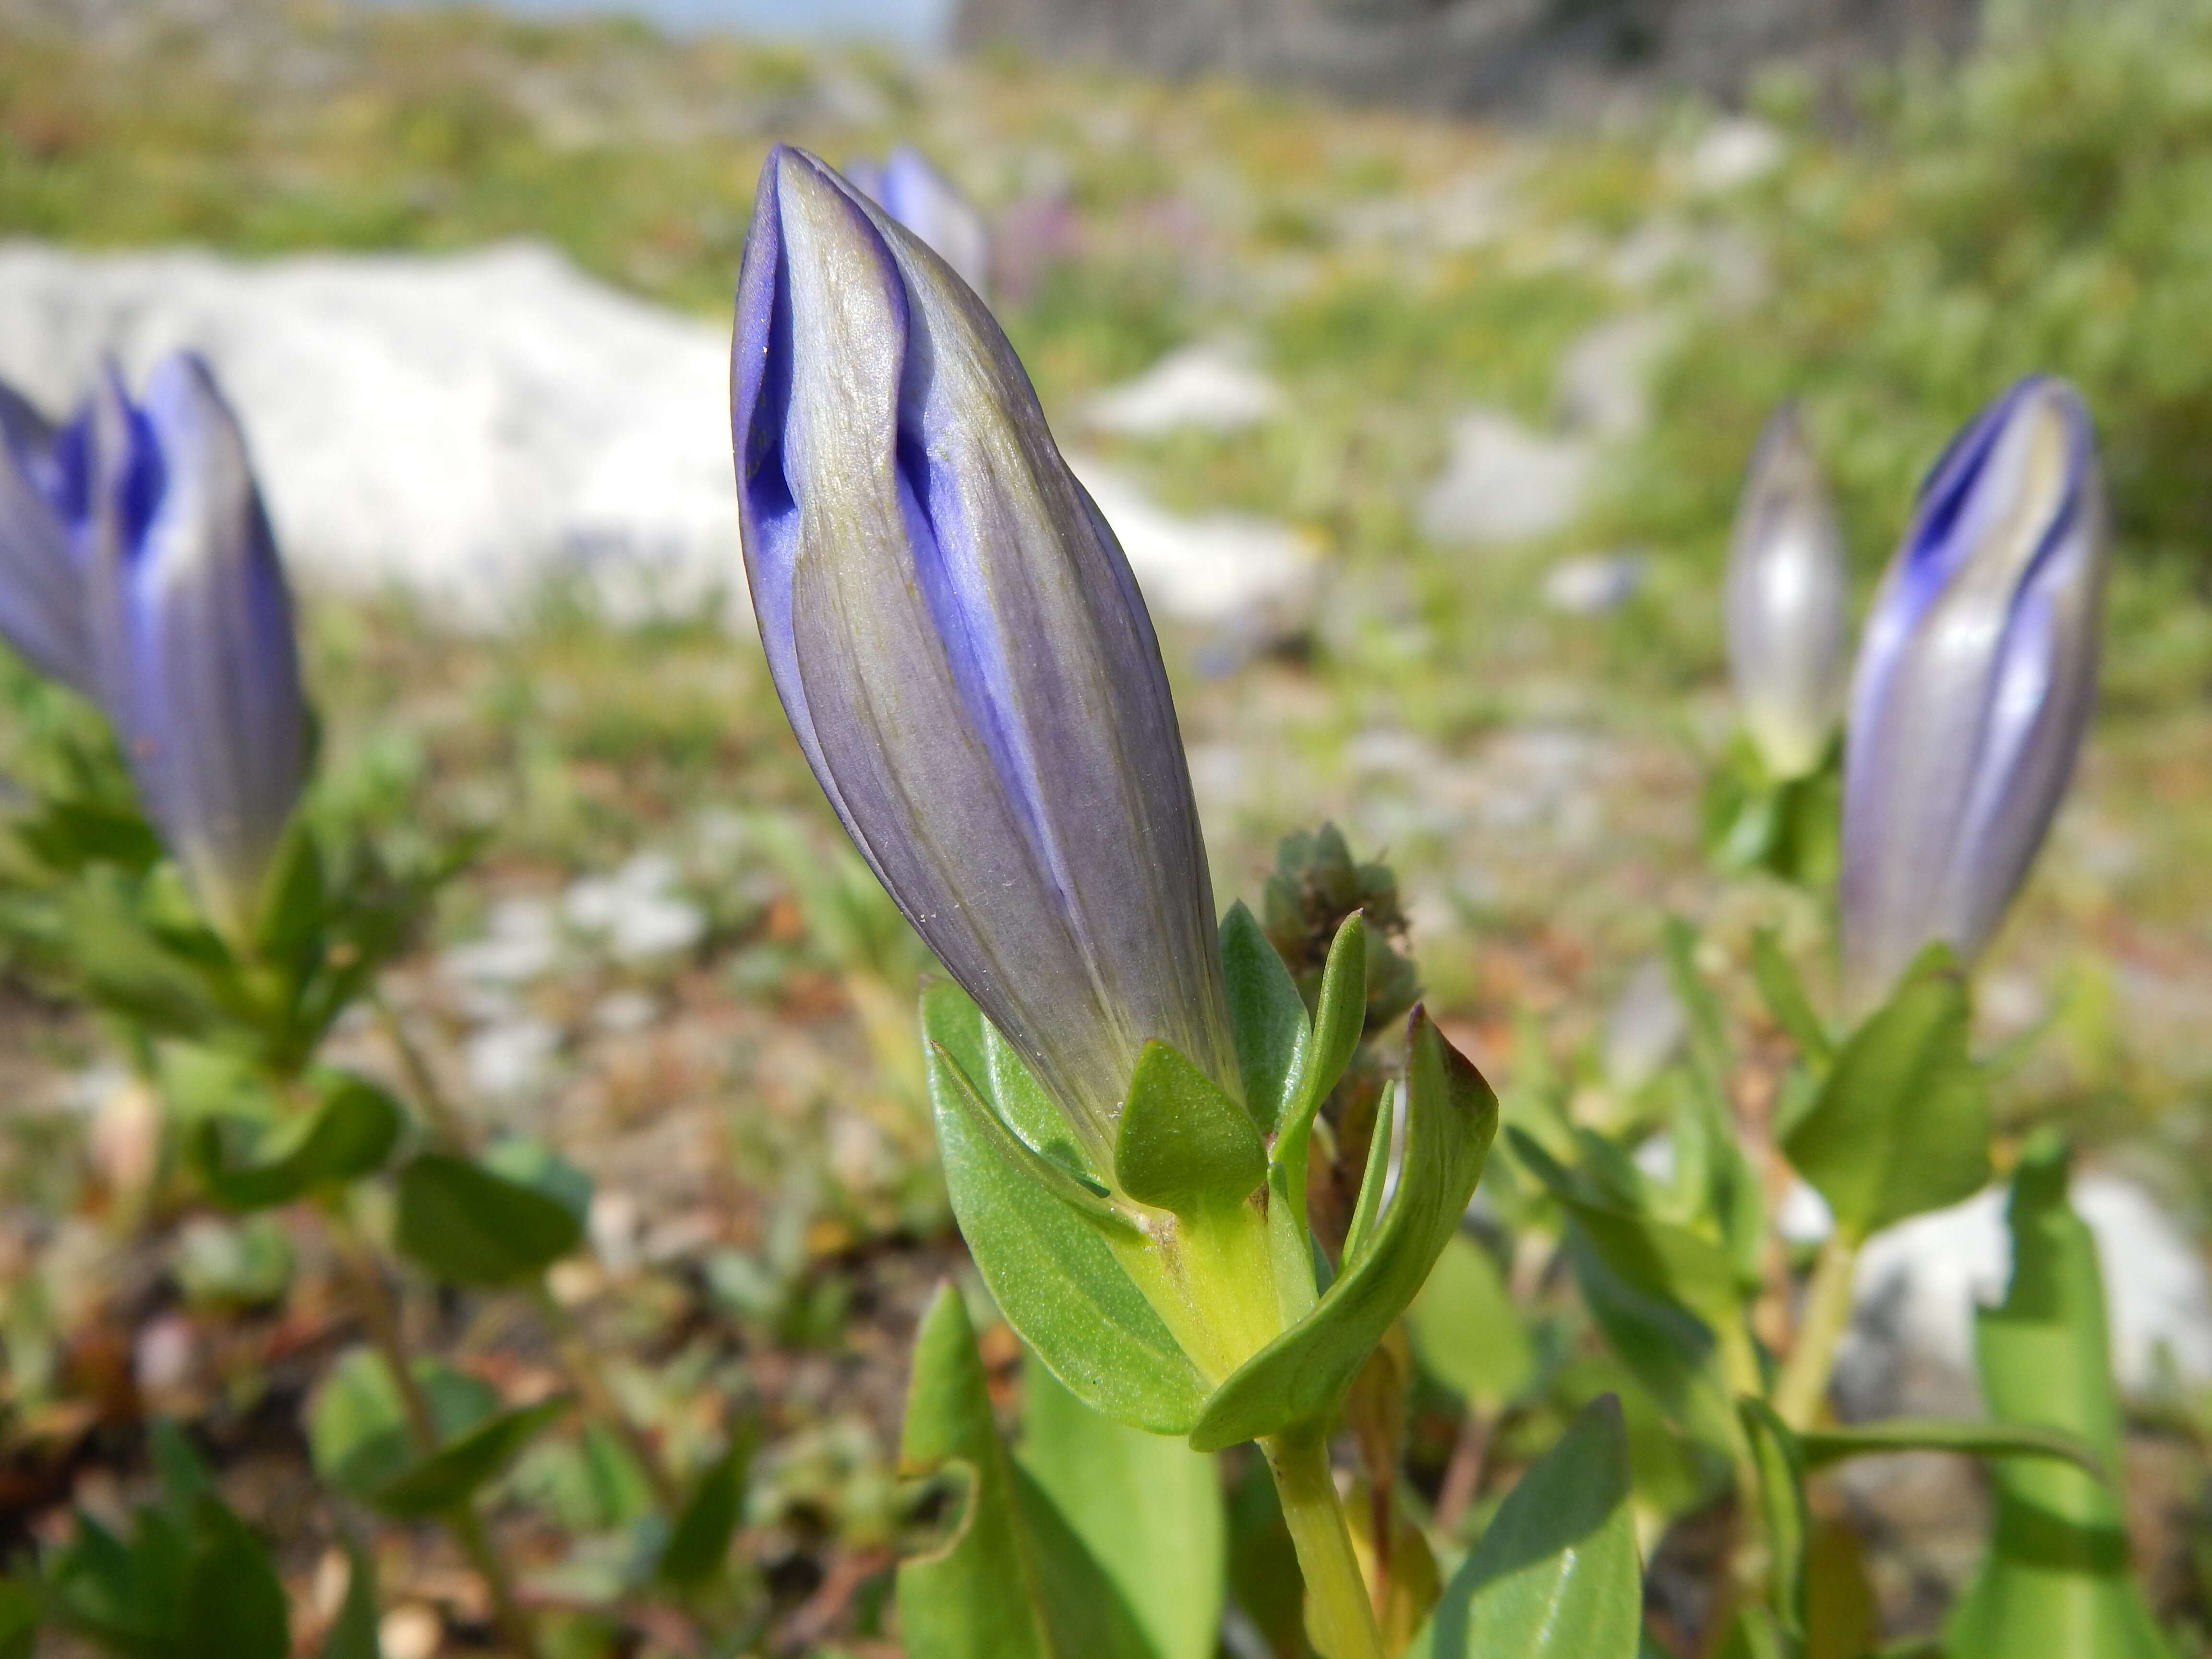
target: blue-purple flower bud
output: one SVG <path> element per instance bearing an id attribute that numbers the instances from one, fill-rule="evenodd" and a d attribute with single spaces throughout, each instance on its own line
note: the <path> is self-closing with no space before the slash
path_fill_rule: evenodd
<path id="1" fill-rule="evenodd" d="M 738 294 L 732 395 L 741 526 L 750 592 L 774 680 L 805 757 L 856 846 L 923 938 L 1054 1095 L 1103 1170 L 1139 1050 L 1148 1039 L 1169 1042 L 1239 1097 L 1206 856 L 1170 690 L 1152 628 L 1117 541 L 1060 456 L 1020 362 L 985 307 L 936 254 L 813 156 L 779 147 L 762 176 Z"/>
<path id="2" fill-rule="evenodd" d="M 181 352 L 159 364 L 137 405 L 111 374 L 93 400 L 89 618 L 101 696 L 137 780 L 148 812 L 212 922 L 234 941 L 252 938 L 267 875 L 309 769 L 309 720 L 302 690 L 289 594 L 238 423 L 201 359 Z"/>
<path id="3" fill-rule="evenodd" d="M 1859 1008 L 1881 1000 L 1921 948 L 1940 939 L 1971 960 L 1992 934 L 2034 858 L 2068 782 L 2094 700 L 2106 541 L 2103 489 L 2090 419 L 2077 393 L 2063 381 L 2039 377 L 2021 381 L 1990 406 L 1953 443 L 1923 486 L 1911 526 L 1874 602 L 1854 678 L 1846 753 L 1841 911 L 1846 996 Z"/>
<path id="4" fill-rule="evenodd" d="M 1804 441 L 1794 410 L 1785 405 L 1769 422 L 1754 453 L 1735 527 L 1725 585 L 1725 611 L 1729 664 L 1744 725 L 1770 772 L 1781 780 L 1804 775 L 1818 767 L 1840 717 L 1848 673 L 1848 564 L 1835 511 L 1817 461 Z"/>
<path id="5" fill-rule="evenodd" d="M 0 384 L 0 635 L 36 669 L 90 696 L 96 682 L 85 617 L 82 544 L 89 512 L 83 424 L 56 431 L 32 405 L 4 384 Z"/>
<path id="6" fill-rule="evenodd" d="M 977 295 L 988 296 L 991 237 L 982 216 L 963 194 L 910 145 L 895 147 L 882 167 L 864 160 L 848 167 L 848 182 L 869 197 L 890 216 L 927 244 Z"/>

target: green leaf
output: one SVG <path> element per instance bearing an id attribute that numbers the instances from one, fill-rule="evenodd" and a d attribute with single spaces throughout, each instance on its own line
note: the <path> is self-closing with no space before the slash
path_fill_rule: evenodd
<path id="1" fill-rule="evenodd" d="M 295 972 L 309 966 L 319 951 L 327 893 L 320 847 L 305 823 L 295 817 L 281 842 L 275 867 L 265 878 L 262 909 L 257 930 L 259 952 L 265 962 L 289 965 Z"/>
<path id="2" fill-rule="evenodd" d="M 935 1554 L 903 1560 L 897 1568 L 896 1589 L 902 1639 L 913 1659 L 1058 1659 L 1043 1615 L 1037 1576 L 1023 1537 L 1011 1462 L 999 1436 L 973 1332 L 958 1292 L 948 1285 L 940 1287 L 924 1319 L 917 1342 L 901 1450 L 901 1470 L 913 1476 L 956 1466 L 968 1474 L 965 1508 L 951 1540 Z"/>
<path id="3" fill-rule="evenodd" d="M 372 1349 L 356 1346 L 340 1357 L 316 1393 L 307 1418 L 310 1449 L 316 1472 L 332 1486 L 356 1498 L 385 1486 L 415 1463 L 416 1452 L 399 1390 L 382 1358 Z M 442 1443 L 462 1436 L 497 1413 L 498 1394 L 486 1382 L 428 1358 L 412 1366 L 416 1383 L 428 1406 L 438 1440 Z"/>
<path id="4" fill-rule="evenodd" d="M 1808 1471 L 1817 1470 L 1857 1456 L 1917 1450 L 1949 1451 L 1985 1458 L 2039 1457 L 2069 1462 L 2101 1480 L 2110 1480 L 2111 1474 L 2098 1450 L 2075 1435 L 2031 1425 L 1947 1419 L 1893 1419 L 1857 1425 L 1804 1431 L 1798 1437 Z"/>
<path id="5" fill-rule="evenodd" d="M 1340 1274 L 1310 1316 L 1267 1345 L 1224 1382 L 1208 1400 L 1190 1437 L 1194 1449 L 1211 1451 L 1295 1425 L 1322 1423 L 1333 1413 L 1368 1355 L 1416 1295 L 1437 1257 L 1455 1232 L 1477 1182 L 1497 1124 L 1497 1099 L 1475 1068 L 1446 1043 L 1421 1010 L 1412 1018 L 1407 1074 L 1401 1093 L 1407 1120 L 1404 1160 L 1397 1192 L 1364 1252 Z"/>
<path id="6" fill-rule="evenodd" d="M 1840 1236 L 1855 1244 L 1897 1221 L 1962 1201 L 1989 1179 L 1990 1111 L 1986 1081 L 1969 1053 L 1969 1012 L 1966 981 L 1946 949 L 1938 945 L 1922 955 L 1890 1000 L 1846 1040 L 1813 1105 L 1787 1130 L 1782 1149 L 1792 1165 L 1830 1204 Z"/>
<path id="7" fill-rule="evenodd" d="M 1006 1121 L 951 1054 L 940 1044 L 933 1044 L 926 1062 L 945 1086 L 950 1103 L 964 1115 L 968 1127 L 994 1146 L 1005 1159 L 1020 1169 L 1040 1187 L 1090 1221 L 1103 1227 L 1127 1227 L 1133 1224 L 1110 1201 L 1109 1190 L 1031 1145 Z"/>
<path id="8" fill-rule="evenodd" d="M 1123 1271 L 1096 1226 L 1034 1178 L 999 1139 L 979 1127 L 956 1081 L 956 1069 L 972 1076 L 988 1072 L 981 1016 L 957 987 L 939 982 L 925 990 L 921 1003 L 933 1109 L 949 1194 L 972 1256 L 1002 1312 L 1055 1376 L 1089 1405 L 1121 1421 L 1160 1433 L 1183 1434 L 1196 1422 L 1205 1395 L 1199 1374 L 1158 1316 Z"/>
<path id="9" fill-rule="evenodd" d="M 1263 1133 L 1274 1133 L 1291 1109 L 1301 1071 L 1310 1060 L 1314 1036 L 1307 1010 L 1291 973 L 1248 908 L 1239 901 L 1224 915 L 1220 928 L 1220 951 L 1245 1099 L 1253 1118 Z"/>
<path id="10" fill-rule="evenodd" d="M 2063 1460 L 2040 1456 L 2003 1460 L 1994 1468 L 1996 1503 L 1990 1553 L 1946 1624 L 1945 1647 L 1952 1659 L 2170 1659 L 2148 1603 L 2131 1576 L 2123 1499 L 2107 1483 Z M 1998 1424 L 2040 1427 L 2079 1438 L 2105 1469 L 2118 1468 L 2122 1419 L 2110 1363 L 2110 1334 L 2094 1239 L 2068 1202 L 2068 1152 L 2062 1140 L 2043 1136 L 2025 1148 L 2013 1182 L 2009 1214 L 2013 1246 L 2013 1273 L 2005 1302 L 1976 1315 L 1978 1368 L 1990 1418 Z"/>
<path id="11" fill-rule="evenodd" d="M 1703 1445 L 1735 1455 L 1738 1448 L 1729 1389 L 1723 1369 L 1718 1342 L 1711 1327 L 1676 1300 L 1634 1285 L 1612 1267 L 1577 1224 L 1570 1228 L 1565 1250 L 1583 1301 L 1613 1354 L 1674 1427 Z"/>
<path id="12" fill-rule="evenodd" d="M 1355 912 L 1346 918 L 1333 941 L 1323 973 L 1321 994 L 1316 1012 L 1313 1070 L 1303 1082 L 1300 1116 L 1306 1123 L 1347 1067 L 1364 1034 L 1368 1002 L 1367 928 L 1364 913 Z"/>
<path id="13" fill-rule="evenodd" d="M 1508 1133 L 1517 1157 L 1568 1211 L 1596 1254 L 1632 1287 L 1688 1310 L 1717 1332 L 1741 1322 L 1741 1296 L 1735 1266 L 1729 1251 L 1719 1243 L 1630 1206 L 1594 1182 L 1565 1168 L 1531 1136 L 1515 1126 Z"/>
<path id="14" fill-rule="evenodd" d="M 1757 1480 L 1764 1522 L 1769 1577 L 1768 1607 L 1781 1636 L 1792 1651 L 1802 1647 L 1807 1630 L 1808 1560 L 1813 1524 L 1804 1491 L 1805 1464 L 1797 1437 L 1765 1401 L 1748 1398 L 1739 1401 L 1739 1409 Z"/>
<path id="15" fill-rule="evenodd" d="M 0 1578 L 0 1659 L 33 1659 L 38 1633 L 42 1620 L 40 1600 L 34 1590 L 21 1583 Z"/>
<path id="16" fill-rule="evenodd" d="M 1520 1480 L 1468 1559 L 1453 1577 L 1430 1621 L 1413 1639 L 1407 1659 L 1637 1659 L 1642 1624 L 1642 1584 L 1632 1510 L 1626 1431 L 1619 1401 L 1607 1396 L 1586 1407 L 1556 1446 Z"/>
<path id="17" fill-rule="evenodd" d="M 287 1659 L 291 1649 L 287 1598 L 267 1549 L 225 1505 L 211 1496 L 203 1495 L 194 1504 L 192 1545 L 179 1607 L 177 1659 Z"/>
<path id="18" fill-rule="evenodd" d="M 1158 1041 L 1148 1041 L 1140 1051 L 1120 1120 L 1115 1151 L 1115 1176 L 1120 1188 L 1132 1198 L 1186 1216 L 1235 1208 L 1261 1186 L 1267 1172 L 1267 1152 L 1249 1115 L 1181 1052 Z"/>
<path id="19" fill-rule="evenodd" d="M 1152 1659 L 1213 1659 L 1220 1620 L 1226 1557 L 1226 1524 L 1219 1478 L 1213 1458 L 1194 1453 L 1181 1442 L 1118 1425 L 1081 1403 L 1039 1364 L 1024 1371 L 1024 1434 L 1018 1461 L 1134 1617 Z"/>
<path id="20" fill-rule="evenodd" d="M 1462 1231 L 1449 1239 L 1407 1313 L 1414 1349 L 1423 1369 L 1480 1412 L 1492 1415 L 1518 1397 L 1535 1378 L 1536 1358 L 1525 1323 L 1490 1252 Z"/>
<path id="21" fill-rule="evenodd" d="M 1756 930 L 1753 942 L 1753 975 L 1770 1014 L 1796 1045 L 1802 1057 L 1813 1065 L 1823 1066 L 1832 1059 L 1835 1048 L 1824 1022 L 1815 1011 L 1794 965 L 1781 947 L 1778 935 L 1771 927 Z"/>
<path id="22" fill-rule="evenodd" d="M 568 1411 L 571 1402 L 565 1397 L 557 1397 L 498 1414 L 440 1446 L 439 1449 L 385 1481 L 360 1493 L 364 1502 L 382 1513 L 398 1519 L 422 1519 L 450 1512 L 467 1501 L 477 1489 L 500 1475 L 531 1440 Z"/>
<path id="23" fill-rule="evenodd" d="M 665 1582 L 684 1589 L 705 1583 L 721 1571 L 742 1516 L 747 1470 L 753 1448 L 747 1438 L 739 1437 L 699 1477 L 677 1518 L 658 1564 L 658 1575 Z"/>
<path id="24" fill-rule="evenodd" d="M 1385 1088 L 1379 1100 L 1370 1136 L 1367 1160 L 1346 1233 L 1339 1270 L 1346 1270 L 1361 1259 L 1382 1212 L 1400 1109 L 1401 1089 L 1395 1085 Z"/>
<path id="25" fill-rule="evenodd" d="M 582 1237 L 583 1218 L 564 1199 L 453 1154 L 434 1152 L 421 1153 L 405 1165 L 399 1176 L 395 1241 L 401 1250 L 441 1279 L 466 1285 L 498 1286 L 528 1279 L 574 1249 Z"/>
<path id="26" fill-rule="evenodd" d="M 349 1536 L 344 1542 L 348 1565 L 347 1589 L 337 1617 L 325 1637 L 319 1659 L 382 1659 L 374 1555 Z"/>
<path id="27" fill-rule="evenodd" d="M 1686 1015 L 1691 1070 L 1710 1102 L 1724 1108 L 1727 1099 L 1727 1077 L 1730 1064 L 1724 1012 L 1713 990 L 1697 969 L 1694 957 L 1698 935 L 1684 917 L 1669 915 L 1664 929 L 1664 949 L 1670 983 Z"/>
<path id="28" fill-rule="evenodd" d="M 380 1168 L 404 1130 L 404 1114 L 386 1093 L 365 1079 L 340 1072 L 319 1081 L 322 1098 L 313 1112 L 300 1119 L 295 1128 L 268 1137 L 274 1147 L 253 1146 L 253 1161 L 233 1164 L 225 1157 L 226 1128 L 223 1120 L 204 1117 L 194 1125 L 190 1144 L 195 1168 L 216 1202 L 233 1211 L 251 1211 L 289 1203 L 317 1185 L 356 1180 Z"/>

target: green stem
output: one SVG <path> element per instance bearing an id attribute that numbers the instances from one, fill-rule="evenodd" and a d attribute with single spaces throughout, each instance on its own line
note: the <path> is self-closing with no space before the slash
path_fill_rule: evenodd
<path id="1" fill-rule="evenodd" d="M 1804 1305 L 1789 1356 L 1772 1398 L 1776 1413 L 1788 1427 L 1801 1432 L 1812 1425 L 1824 1401 L 1839 1344 L 1850 1322 L 1858 1246 L 1838 1232 L 1823 1245 L 1808 1286 Z"/>
<path id="2" fill-rule="evenodd" d="M 326 1211 L 331 1235 L 352 1282 L 356 1298 L 372 1342 L 394 1381 L 417 1453 L 427 1457 L 439 1449 L 440 1438 L 434 1411 L 414 1372 L 396 1306 L 379 1263 L 350 1219 L 336 1203 Z M 488 1589 L 495 1625 L 508 1646 L 524 1659 L 540 1659 L 535 1629 L 515 1596 L 512 1575 L 471 1500 L 463 1500 L 443 1517 L 451 1533 Z"/>
<path id="3" fill-rule="evenodd" d="M 398 1013 L 379 991 L 373 991 L 368 999 L 379 1024 L 399 1058 L 411 1090 L 435 1139 L 446 1151 L 465 1152 L 470 1139 L 466 1123 L 437 1084 L 426 1056 L 406 1030 Z"/>
<path id="4" fill-rule="evenodd" d="M 1325 1440 L 1317 1431 L 1268 1437 L 1262 1443 L 1304 1580 L 1308 1633 L 1324 1659 L 1384 1659 L 1380 1631 L 1329 1467 Z"/>

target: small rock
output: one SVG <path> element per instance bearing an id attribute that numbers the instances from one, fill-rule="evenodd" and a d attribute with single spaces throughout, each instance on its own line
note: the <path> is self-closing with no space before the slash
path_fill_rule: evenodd
<path id="1" fill-rule="evenodd" d="M 1653 369 L 1672 336 L 1673 327 L 1666 318 L 1649 313 L 1634 313 L 1611 319 L 1587 331 L 1569 348 L 1559 365 L 1558 394 L 1563 415 L 1579 430 L 1599 439 L 1615 440 L 1636 436 L 1650 424 L 1650 380 Z"/>
<path id="2" fill-rule="evenodd" d="M 543 896 L 523 896 L 503 899 L 493 906 L 483 939 L 447 950 L 439 959 L 440 970 L 446 977 L 465 987 L 511 988 L 526 984 L 548 973 L 557 962 L 561 945 L 558 921 L 553 905 Z"/>
<path id="3" fill-rule="evenodd" d="M 619 1277 L 634 1271 L 639 1264 L 643 1213 L 635 1197 L 621 1188 L 602 1188 L 594 1193 L 588 1212 L 587 1232 L 596 1255 L 609 1273 Z"/>
<path id="4" fill-rule="evenodd" d="M 1606 1075 L 1615 1089 L 1630 1095 L 1650 1081 L 1679 1051 L 1688 1033 L 1686 1015 L 1663 961 L 1656 955 L 1646 957 L 1635 969 L 1613 1005 L 1605 1031 L 1603 1050 Z"/>
<path id="5" fill-rule="evenodd" d="M 137 1389 L 155 1402 L 182 1392 L 193 1379 L 198 1346 L 195 1323 L 184 1313 L 172 1311 L 151 1320 L 137 1334 L 133 1359 L 133 1371 Z"/>
<path id="6" fill-rule="evenodd" d="M 464 1046 L 464 1060 L 472 1088 L 485 1096 L 505 1098 L 523 1094 L 542 1081 L 562 1043 L 562 1030 L 549 1021 L 527 1016 L 499 1020 L 471 1035 Z"/>
<path id="7" fill-rule="evenodd" d="M 435 1610 L 423 1603 L 406 1603 L 386 1613 L 379 1622 L 378 1638 L 383 1659 L 434 1659 L 443 1639 L 443 1622 Z"/>
<path id="8" fill-rule="evenodd" d="M 1974 1408 L 1972 1311 L 1976 1304 L 2002 1300 L 2011 1269 L 2003 1188 L 1992 1188 L 1960 1205 L 1906 1222 L 1875 1237 L 1860 1258 L 1853 1330 L 1838 1370 L 1838 1390 L 1854 1416 Z M 2191 1242 L 2140 1184 L 2110 1172 L 2092 1170 L 2074 1178 L 2071 1202 L 2096 1237 L 2107 1300 L 2116 1371 L 2124 1389 L 2141 1392 L 2154 1385 L 2166 1362 L 2189 1382 L 2212 1382 L 2212 1276 Z"/>
<path id="9" fill-rule="evenodd" d="M 562 902 L 567 920 L 580 932 L 601 937 L 610 955 L 621 961 L 635 961 L 679 953 L 696 945 L 707 930 L 707 919 L 699 907 L 672 892 L 679 875 L 674 861 L 663 854 L 649 852 L 638 854 L 610 875 L 581 878 L 571 884 Z"/>
<path id="10" fill-rule="evenodd" d="M 1555 611 L 1577 615 L 1599 615 L 1618 608 L 1636 593 L 1644 575 L 1644 559 L 1634 554 L 1585 555 L 1560 561 L 1547 572 L 1541 588 L 1544 603 Z"/>
<path id="11" fill-rule="evenodd" d="M 1443 475 L 1427 492 L 1419 508 L 1419 527 L 1431 540 L 1441 543 L 1497 544 L 1531 539 L 1555 532 L 1571 522 L 1582 506 L 1595 458 L 1594 446 L 1581 439 L 1552 437 L 1534 430 L 1500 410 L 1478 408 L 1458 417 L 1450 433 L 1450 453 Z"/>
<path id="12" fill-rule="evenodd" d="M 1678 176 L 1687 189 L 1715 194 L 1753 183 L 1773 172 L 1785 158 L 1786 143 L 1782 133 L 1768 124 L 1749 117 L 1735 116 L 1713 121 L 1678 164 Z"/>
<path id="13" fill-rule="evenodd" d="M 1085 423 L 1097 430 L 1128 436 L 1155 438 L 1187 428 L 1224 434 L 1253 426 L 1277 413 L 1283 401 L 1279 387 L 1248 362 L 1241 350 L 1218 343 L 1200 343 L 1173 351 L 1135 379 L 1096 395 L 1083 410 Z"/>

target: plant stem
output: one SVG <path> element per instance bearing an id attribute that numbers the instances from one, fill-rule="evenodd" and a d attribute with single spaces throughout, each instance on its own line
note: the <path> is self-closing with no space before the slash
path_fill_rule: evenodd
<path id="1" fill-rule="evenodd" d="M 326 1210 L 332 1242 L 353 1285 L 356 1299 L 373 1344 L 392 1376 L 417 1453 L 426 1456 L 438 1450 L 440 1437 L 434 1413 L 412 1369 L 397 1307 L 374 1253 L 338 1204 Z M 512 1575 L 471 1500 L 465 1500 L 443 1516 L 455 1540 L 486 1586 L 495 1625 L 507 1644 L 524 1659 L 539 1659 L 535 1629 L 515 1596 Z"/>
<path id="2" fill-rule="evenodd" d="M 379 1024 L 399 1058 L 410 1090 L 422 1110 L 434 1138 L 448 1151 L 465 1150 L 470 1139 L 466 1124 L 437 1084 L 426 1056 L 407 1031 L 398 1013 L 378 990 L 368 998 Z"/>
<path id="3" fill-rule="evenodd" d="M 1858 1247 L 1838 1233 L 1823 1244 L 1808 1285 L 1791 1350 L 1777 1386 L 1773 1403 L 1778 1415 L 1790 1429 L 1801 1431 L 1811 1426 L 1823 1402 L 1839 1343 L 1850 1323 Z"/>
<path id="4" fill-rule="evenodd" d="M 1443 1479 L 1433 1514 L 1435 1530 L 1448 1539 L 1456 1535 L 1462 1519 L 1480 1492 L 1495 1420 L 1479 1406 L 1469 1405 Z"/>
<path id="5" fill-rule="evenodd" d="M 1273 1436 L 1261 1441 L 1305 1583 L 1307 1625 L 1311 1640 L 1324 1659 L 1384 1659 L 1380 1630 L 1329 1468 L 1325 1440 L 1318 1431 Z"/>
<path id="6" fill-rule="evenodd" d="M 622 1407 L 592 1348 L 571 1315 L 541 1276 L 531 1287 L 533 1300 L 551 1332 L 563 1364 L 575 1382 L 591 1413 L 605 1422 L 621 1439 L 643 1472 L 665 1517 L 672 1523 L 681 1510 L 682 1492 L 654 1442 Z"/>

